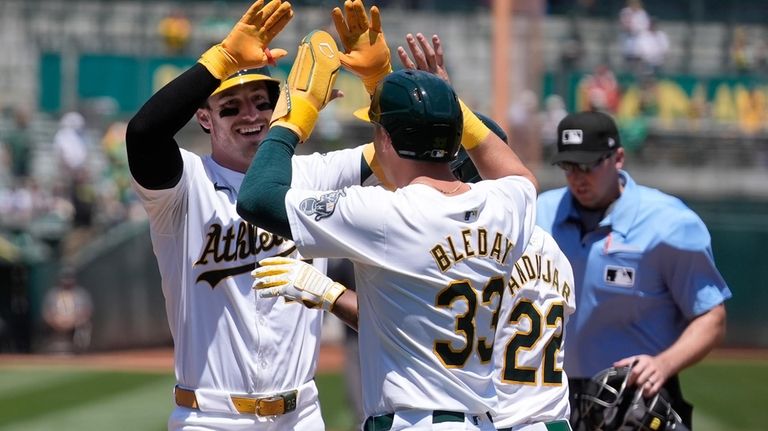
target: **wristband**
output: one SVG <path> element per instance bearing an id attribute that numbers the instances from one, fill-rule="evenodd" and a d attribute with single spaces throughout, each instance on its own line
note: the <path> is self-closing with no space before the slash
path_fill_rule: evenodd
<path id="1" fill-rule="evenodd" d="M 301 97 L 297 97 L 291 98 L 290 91 L 286 85 L 285 90 L 281 95 L 272 117 L 270 126 L 279 126 L 287 128 L 293 131 L 298 136 L 301 143 L 307 140 L 312 132 L 320 112 L 311 102 Z"/>
<path id="2" fill-rule="evenodd" d="M 220 80 L 224 80 L 225 79 L 237 71 L 237 62 L 220 44 L 216 44 L 203 53 L 198 61 L 200 63 L 207 68 L 212 75 Z"/>
<path id="3" fill-rule="evenodd" d="M 463 101 L 459 100 L 463 116 L 463 130 L 461 144 L 466 150 L 471 150 L 479 145 L 487 138 L 491 131 L 464 103 Z"/>
<path id="4" fill-rule="evenodd" d="M 390 65 L 389 67 L 376 74 L 372 76 L 365 77 L 361 77 L 361 81 L 363 82 L 365 88 L 369 95 L 373 95 L 378 84 L 381 81 L 389 74 L 393 71 Z"/>
<path id="5" fill-rule="evenodd" d="M 322 302 L 322 308 L 327 311 L 331 311 L 335 303 L 338 299 L 347 289 L 347 288 L 338 282 L 334 282 L 326 291 L 323 295 Z"/>

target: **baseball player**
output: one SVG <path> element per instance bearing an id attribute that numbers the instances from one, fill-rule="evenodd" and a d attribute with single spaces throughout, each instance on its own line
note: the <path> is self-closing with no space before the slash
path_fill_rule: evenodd
<path id="1" fill-rule="evenodd" d="M 565 351 L 561 346 L 565 335 L 564 328 L 575 308 L 574 281 L 570 264 L 552 237 L 541 229 L 536 227 L 521 259 L 515 265 L 501 303 L 497 320 L 493 355 L 495 367 L 493 376 L 499 403 L 494 422 L 499 430 L 566 430 L 570 428 L 567 420 L 569 415 L 568 382 L 563 366 Z M 437 35 L 431 36 L 432 47 L 421 32 L 414 36 L 409 34 L 405 39 L 413 57 L 412 61 L 401 46 L 397 51 L 401 61 L 406 68 L 428 69 L 448 82 L 449 78 L 443 63 L 442 43 Z M 467 152 L 462 149 L 451 165 L 454 175 L 465 182 L 477 182 L 481 177 Z M 493 120 L 481 114 L 476 114 L 486 126 L 507 143 L 507 134 Z"/>
<path id="2" fill-rule="evenodd" d="M 176 407 L 167 423 L 170 430 L 213 429 L 320 430 L 324 428 L 314 378 L 323 312 L 281 298 L 267 299 L 254 295 L 250 273 L 258 260 L 272 256 L 298 256 L 293 241 L 247 223 L 234 210 L 243 176 L 266 134 L 280 88 L 264 66 L 286 55 L 286 50 L 266 48 L 294 15 L 289 3 L 255 1 L 224 40 L 203 54 L 198 62 L 150 98 L 129 123 L 127 133 L 127 153 L 135 188 L 149 216 L 151 238 L 161 273 L 168 320 L 175 343 Z M 371 173 L 362 147 L 327 154 L 293 158 L 292 166 L 296 186 L 331 189 L 359 183 Z M 212 153 L 203 157 L 178 147 L 173 137 L 193 116 L 210 137 Z M 307 45 L 328 43 L 328 33 L 319 33 L 303 42 L 298 55 L 311 66 Z M 314 263 L 322 269 L 321 260 Z"/>
<path id="3" fill-rule="evenodd" d="M 368 417 L 363 429 L 495 429 L 490 418 L 497 400 L 491 377 L 493 367 L 491 352 L 494 334 L 491 323 L 509 274 L 531 235 L 536 180 L 508 146 L 491 132 L 470 110 L 462 106 L 448 83 L 425 71 L 404 70 L 388 74 L 374 90 L 369 116 L 374 124 L 374 145 L 382 170 L 397 190 L 357 186 L 318 191 L 293 186 L 290 160 L 297 144 L 306 139 L 318 112 L 327 102 L 328 79 L 323 64 L 330 61 L 317 51 L 318 62 L 308 83 L 297 73 L 287 81 L 290 92 L 283 93 L 292 109 L 284 114 L 276 111 L 269 133 L 245 177 L 237 205 L 239 214 L 254 224 L 293 239 L 304 255 L 346 257 L 354 262 L 358 292 L 360 344 L 364 410 Z M 471 185 L 456 180 L 448 165 L 462 142 L 484 175 L 495 180 Z M 346 294 L 337 284 L 326 285 L 318 278 L 319 285 L 310 287 L 325 308 Z M 294 111 L 295 106 L 316 108 Z"/>
<path id="4" fill-rule="evenodd" d="M 495 368 L 493 378 L 498 398 L 497 414 L 493 417 L 494 425 L 504 431 L 569 430 L 568 380 L 562 368 L 564 353 L 561 342 L 565 336 L 564 329 L 569 317 L 574 312 L 573 276 L 570 264 L 552 237 L 540 228 L 536 226 L 524 253 L 515 265 L 499 308 L 493 354 Z M 254 287 L 262 288 L 261 295 L 268 296 L 281 295 L 295 300 L 318 301 L 307 293 L 307 281 L 312 280 L 317 284 L 333 285 L 334 281 L 327 278 L 320 284 L 315 281 L 323 276 L 304 262 L 291 259 L 275 259 L 273 265 L 266 265 L 254 270 Z M 465 150 L 461 149 L 457 158 L 451 164 L 454 175 L 462 181 L 474 183 L 482 179 Z M 497 123 L 482 114 L 476 113 L 483 123 L 506 142 L 506 134 Z M 260 277 L 269 277 L 268 282 Z"/>
<path id="5" fill-rule="evenodd" d="M 563 431 L 571 429 L 568 420 L 570 413 L 567 376 L 563 369 L 565 328 L 570 316 L 575 310 L 574 278 L 570 263 L 551 236 L 538 226 L 534 230 L 521 259 L 516 262 L 500 306 L 493 355 L 495 367 L 493 378 L 499 402 L 494 424 L 501 431 Z M 480 175 L 465 151 L 460 151 L 456 160 L 451 163 L 454 174 L 464 182 L 480 182 Z M 496 134 L 507 143 L 507 134 L 493 120 L 481 114 L 476 115 Z"/>

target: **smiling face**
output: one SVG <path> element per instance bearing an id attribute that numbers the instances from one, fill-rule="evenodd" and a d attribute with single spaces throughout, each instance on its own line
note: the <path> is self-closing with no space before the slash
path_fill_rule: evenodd
<path id="1" fill-rule="evenodd" d="M 255 81 L 233 87 L 210 97 L 205 107 L 198 109 L 196 116 L 199 123 L 211 133 L 212 157 L 219 164 L 230 169 L 244 173 L 249 166 L 261 142 L 266 136 L 274 104 L 270 99 L 267 84 L 263 81 Z"/>

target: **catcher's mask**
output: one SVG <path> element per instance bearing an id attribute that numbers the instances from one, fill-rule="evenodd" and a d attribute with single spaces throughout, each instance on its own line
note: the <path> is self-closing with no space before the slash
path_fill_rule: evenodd
<path id="1" fill-rule="evenodd" d="M 373 95 L 368 115 L 371 122 L 379 124 L 386 130 L 399 157 L 403 158 L 434 162 L 448 162 L 454 159 L 460 146 L 463 127 L 463 116 L 458 98 L 452 88 L 445 82 L 434 74 L 418 70 L 399 70 L 388 75 L 377 87 Z"/>
<path id="2" fill-rule="evenodd" d="M 653 397 L 646 399 L 642 396 L 642 390 L 633 385 L 629 386 L 627 382 L 630 375 L 631 367 L 618 368 L 612 367 L 600 372 L 591 379 L 584 393 L 577 399 L 580 423 L 577 429 L 596 431 L 688 431 L 680 417 L 671 407 L 665 390 L 663 389 Z"/>

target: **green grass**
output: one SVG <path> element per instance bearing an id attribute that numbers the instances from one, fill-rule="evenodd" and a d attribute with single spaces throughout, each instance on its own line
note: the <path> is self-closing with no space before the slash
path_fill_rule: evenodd
<path id="1" fill-rule="evenodd" d="M 0 367 L 0 431 L 46 431 L 137 430 L 158 431 L 165 430 L 168 416 L 172 408 L 173 374 L 164 373 L 118 372 L 64 368 L 9 367 Z M 767 429 L 768 411 L 761 405 L 768 397 L 768 361 L 747 361 L 710 359 L 684 372 L 681 380 L 686 397 L 695 405 L 694 422 L 696 431 L 758 431 Z M 324 418 L 328 431 L 347 431 L 357 428 L 348 405 L 342 374 L 320 374 L 317 378 Z"/>
<path id="2" fill-rule="evenodd" d="M 768 409 L 763 405 L 768 398 L 768 361 L 716 360 L 712 359 L 703 362 L 683 372 L 681 376 L 683 391 L 686 397 L 694 406 L 694 419 L 693 423 L 695 431 L 727 431 L 731 430 L 748 431 L 762 431 L 768 429 Z"/>
<path id="3" fill-rule="evenodd" d="M 65 368 L 41 369 L 26 367 L 0 367 L 0 431 L 75 431 L 108 430 L 112 431 L 133 430 L 161 431 L 167 429 L 166 422 L 173 407 L 172 392 L 175 381 L 173 374 L 96 371 Z M 328 430 L 345 431 L 355 428 L 353 416 L 348 409 L 342 374 L 321 374 L 317 378 L 325 422 Z"/>
<path id="4" fill-rule="evenodd" d="M 357 424 L 348 402 L 343 374 L 320 374 L 316 378 L 323 417 L 327 429 L 336 431 L 359 430 Z"/>
<path id="5" fill-rule="evenodd" d="M 167 418 L 172 406 L 171 394 L 175 379 L 172 374 L 75 370 L 62 368 L 52 369 L 10 368 L 0 370 L 0 429 L 5 431 L 82 430 L 165 430 Z"/>

